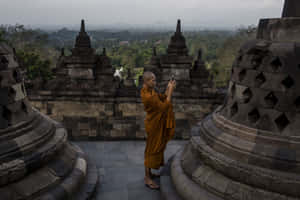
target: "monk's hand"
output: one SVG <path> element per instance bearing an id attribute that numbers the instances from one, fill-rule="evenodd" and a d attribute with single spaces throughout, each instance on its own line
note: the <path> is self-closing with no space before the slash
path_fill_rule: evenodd
<path id="1" fill-rule="evenodd" d="M 171 88 L 172 82 L 172 80 L 171 80 L 168 82 L 167 89 Z"/>
<path id="2" fill-rule="evenodd" d="M 173 91 L 176 87 L 176 80 L 173 80 L 171 84 L 172 89 Z"/>

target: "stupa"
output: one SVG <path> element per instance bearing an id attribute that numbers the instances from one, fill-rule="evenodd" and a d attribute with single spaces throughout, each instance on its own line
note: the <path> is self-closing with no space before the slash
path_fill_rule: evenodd
<path id="1" fill-rule="evenodd" d="M 192 69 L 190 71 L 190 75 L 192 87 L 199 88 L 199 90 L 204 89 L 213 90 L 214 88 L 212 81 L 210 80 L 211 76 L 209 72 L 206 68 L 205 63 L 202 58 L 202 49 L 198 50 L 198 54 L 197 58 L 194 62 Z"/>
<path id="2" fill-rule="evenodd" d="M 76 38 L 74 47 L 71 51 L 71 55 L 65 55 L 63 48 L 61 54 L 57 62 L 57 66 L 54 71 L 54 80 L 48 82 L 44 87 L 44 89 L 50 89 L 57 92 L 62 91 L 97 91 L 100 89 L 104 90 L 110 94 L 108 95 L 112 95 L 114 89 L 118 84 L 113 75 L 115 71 L 111 64 L 111 60 L 109 58 L 106 54 L 105 47 L 101 55 L 97 55 L 94 48 L 92 48 L 91 43 L 90 37 L 85 30 L 85 23 L 82 19 L 80 31 Z"/>
<path id="3" fill-rule="evenodd" d="M 89 199 L 93 193 L 98 180 L 97 170 L 95 166 L 88 162 L 85 154 L 78 147 L 73 145 L 68 142 L 66 129 L 59 123 L 49 118 L 32 107 L 28 100 L 22 77 L 21 78 L 18 62 L 16 62 L 14 51 L 9 46 L 4 43 L 0 43 L 0 147 L 0 198 L 4 200 L 18 200 L 22 199 L 39 200 L 79 199 L 82 200 Z"/>
<path id="4" fill-rule="evenodd" d="M 190 71 L 192 67 L 193 59 L 192 57 L 188 55 L 188 50 L 185 43 L 185 39 L 182 34 L 181 27 L 181 22 L 179 19 L 177 22 L 176 31 L 172 37 L 171 36 L 170 42 L 167 49 L 167 54 L 160 56 L 160 70 L 161 72 L 160 77 L 160 81 L 158 86 L 162 91 L 166 86 L 172 75 L 176 79 L 177 83 L 176 90 L 174 96 L 188 96 L 192 93 L 189 90 L 191 86 Z"/>
<path id="5" fill-rule="evenodd" d="M 149 71 L 153 72 L 156 76 L 157 82 L 157 89 L 162 93 L 165 89 L 169 80 L 174 77 L 177 83 L 176 88 L 174 92 L 174 97 L 179 98 L 204 98 L 202 97 L 214 98 L 217 92 L 213 86 L 212 82 L 210 80 L 210 73 L 206 68 L 205 63 L 202 59 L 202 51 L 199 49 L 198 56 L 194 62 L 193 57 L 188 54 L 188 47 L 187 49 L 185 38 L 182 33 L 181 26 L 181 21 L 179 18 L 177 22 L 176 30 L 171 38 L 167 49 L 167 53 L 162 55 L 157 55 L 155 47 L 153 49 L 153 54 L 149 64 L 145 66 L 144 71 Z"/>
<path id="6" fill-rule="evenodd" d="M 77 35 L 75 45 L 73 49 L 71 50 L 72 54 L 69 56 L 65 56 L 63 50 L 58 62 L 58 66 L 55 75 L 59 77 L 68 77 L 72 79 L 80 79 L 91 80 L 94 78 L 93 75 L 93 69 L 95 65 L 97 58 L 95 51 L 91 46 L 90 36 L 86 33 L 84 20 L 81 21 L 81 26 L 79 34 Z"/>
<path id="7" fill-rule="evenodd" d="M 160 180 L 170 184 L 161 184 L 165 199 L 204 200 L 256 200 L 260 199 L 267 200 L 273 200 L 300 199 L 300 173 L 300 143 L 299 139 L 300 121 L 299 109 L 300 105 L 300 84 L 299 80 L 300 72 L 300 48 L 299 44 L 300 38 L 300 2 L 296 0 L 286 0 L 282 16 L 278 19 L 264 19 L 260 20 L 257 37 L 256 39 L 245 43 L 241 48 L 238 56 L 233 65 L 227 96 L 224 104 L 217 109 L 194 127 L 192 132 L 193 136 L 183 150 L 177 153 L 171 163 L 169 180 L 167 175 Z"/>

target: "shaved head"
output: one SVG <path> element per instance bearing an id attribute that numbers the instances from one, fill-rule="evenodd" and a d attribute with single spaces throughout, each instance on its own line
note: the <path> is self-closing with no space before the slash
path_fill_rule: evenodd
<path id="1" fill-rule="evenodd" d="M 150 78 L 151 80 L 154 75 L 155 77 L 154 73 L 150 72 L 151 71 L 146 71 L 145 73 L 144 71 L 143 77 L 143 81 L 146 82 L 150 80 Z"/>
<path id="2" fill-rule="evenodd" d="M 156 85 L 156 79 L 155 74 L 149 71 L 145 71 L 147 72 L 144 72 L 143 77 L 143 82 L 146 87 L 151 88 L 153 89 Z"/>

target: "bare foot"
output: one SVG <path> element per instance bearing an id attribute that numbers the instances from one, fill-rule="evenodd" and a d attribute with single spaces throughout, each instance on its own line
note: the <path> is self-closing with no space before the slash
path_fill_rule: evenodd
<path id="1" fill-rule="evenodd" d="M 145 185 L 151 189 L 159 190 L 160 186 L 159 188 L 159 185 L 158 185 L 151 179 L 147 177 L 144 178 Z"/>

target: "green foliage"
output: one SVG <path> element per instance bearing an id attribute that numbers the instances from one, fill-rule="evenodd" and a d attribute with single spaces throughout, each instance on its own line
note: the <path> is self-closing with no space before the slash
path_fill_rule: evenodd
<path id="1" fill-rule="evenodd" d="M 42 60 L 39 55 L 33 52 L 21 51 L 17 51 L 17 56 L 22 66 L 25 67 L 26 71 L 27 78 L 30 80 L 33 80 L 39 78 L 43 80 L 44 81 L 52 79 L 52 73 L 50 67 L 50 61 L 48 60 Z"/>
<path id="2" fill-rule="evenodd" d="M 75 37 L 79 31 L 69 30 L 64 28 L 55 32 L 46 32 L 39 30 L 26 29 L 23 25 L 16 25 L 0 26 L 0 41 L 4 40 L 17 49 L 18 56 L 27 70 L 27 74 L 29 79 L 41 78 L 45 80 L 52 78 L 51 69 L 55 67 L 62 47 L 65 47 L 65 55 L 70 55 L 73 47 Z M 152 54 L 152 49 L 155 45 L 158 56 L 165 53 L 171 37 L 174 32 L 155 32 L 137 31 L 133 32 L 127 31 L 87 31 L 91 37 L 92 45 L 98 54 L 102 53 L 102 48 L 105 47 L 107 54 L 110 58 L 114 68 L 124 70 L 121 74 L 125 80 L 127 77 L 127 69 L 130 69 L 138 84 L 139 76 L 143 74 L 143 69 L 150 61 Z M 242 28 L 236 31 L 196 31 L 183 33 L 186 39 L 186 43 L 189 50 L 189 54 L 196 59 L 199 49 L 202 49 L 203 59 L 206 63 L 207 68 L 211 71 L 212 77 L 217 87 L 225 87 L 230 77 L 231 66 L 241 45 L 247 40 L 254 38 L 256 31 L 256 27 L 250 26 L 246 28 Z"/>
<path id="3" fill-rule="evenodd" d="M 26 28 L 22 25 L 17 24 L 15 25 L 4 25 L 0 26 L 0 31 L 3 35 L 3 39 L 10 45 L 14 47 L 18 52 L 30 52 L 35 54 L 39 56 L 41 60 L 46 60 L 51 61 L 50 64 L 50 68 L 54 68 L 58 57 L 60 53 L 60 51 L 55 48 L 51 43 L 49 39 L 49 34 L 43 31 L 39 30 L 28 29 Z"/>
<path id="4" fill-rule="evenodd" d="M 211 68 L 211 74 L 212 72 L 214 78 L 213 79 L 217 87 L 226 87 L 230 77 L 232 65 L 242 44 L 246 42 L 248 40 L 254 39 L 256 34 L 256 28 L 252 26 L 247 27 L 249 28 L 242 28 L 237 31 L 237 33 L 227 38 L 221 47 L 217 49 L 216 54 L 216 58 L 210 62 Z"/>

